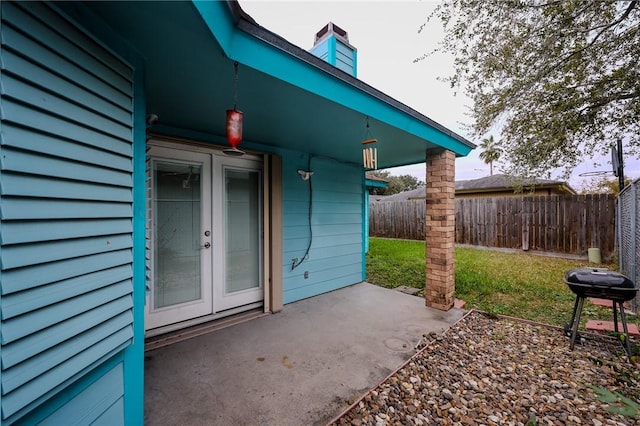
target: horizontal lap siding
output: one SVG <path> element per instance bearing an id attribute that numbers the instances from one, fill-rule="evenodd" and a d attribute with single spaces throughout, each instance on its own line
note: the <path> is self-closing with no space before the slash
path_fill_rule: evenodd
<path id="1" fill-rule="evenodd" d="M 352 49 L 348 46 L 344 44 L 339 41 L 336 41 L 336 67 L 350 74 L 353 74 L 354 66 L 354 53 Z"/>
<path id="2" fill-rule="evenodd" d="M 312 228 L 313 238 L 308 258 L 299 266 L 292 270 L 292 259 L 303 257 L 309 243 L 309 182 L 301 180 L 295 170 L 306 169 L 306 157 L 300 164 L 296 164 L 294 159 L 284 161 L 283 185 L 284 235 L 284 302 L 288 303 L 360 282 L 362 278 L 362 175 L 360 167 L 340 163 L 327 159 L 313 157 L 310 168 L 315 173 L 311 178 L 313 199 L 312 204 Z M 308 270 L 308 278 L 304 278 L 304 272 Z"/>
<path id="3" fill-rule="evenodd" d="M 132 339 L 132 69 L 86 35 L 47 4 L 2 2 L 2 123 L 0 171 L 1 195 L 0 215 L 1 308 L 2 420 L 12 422 L 99 362 L 123 349 Z M 108 397 L 84 421 L 122 418 L 122 367 L 99 380 L 80 400 L 83 407 L 90 398 L 98 398 L 108 387 Z M 72 422 L 63 412 L 57 418 Z"/>
<path id="4" fill-rule="evenodd" d="M 123 402 L 123 364 L 119 364 L 73 399 L 64 407 L 42 421 L 38 426 L 54 426 L 64 424 L 72 425 L 85 423 L 87 418 L 96 419 L 93 425 L 101 424 L 110 426 L 124 424 L 123 411 L 121 406 Z"/>
<path id="5" fill-rule="evenodd" d="M 311 49 L 311 53 L 312 53 L 316 56 L 326 61 L 328 60 L 329 54 L 328 48 L 328 44 L 326 42 L 315 46 Z"/>

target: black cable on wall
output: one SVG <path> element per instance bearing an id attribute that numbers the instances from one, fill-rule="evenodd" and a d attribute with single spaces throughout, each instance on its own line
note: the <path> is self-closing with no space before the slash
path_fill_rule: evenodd
<path id="1" fill-rule="evenodd" d="M 309 240 L 304 256 L 292 262 L 292 271 L 299 266 L 308 258 L 310 249 L 312 245 L 313 237 L 312 223 L 313 199 L 313 193 L 312 176 L 309 176 L 308 180 L 309 191 L 308 214 L 308 218 Z M 312 156 L 308 155 L 307 171 L 311 171 L 311 162 Z"/>

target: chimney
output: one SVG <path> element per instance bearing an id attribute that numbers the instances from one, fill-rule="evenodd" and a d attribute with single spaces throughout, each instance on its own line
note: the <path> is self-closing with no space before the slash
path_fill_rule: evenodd
<path id="1" fill-rule="evenodd" d="M 326 26 L 321 29 L 315 36 L 314 45 L 309 52 L 334 66 L 352 75 L 353 77 L 357 77 L 357 49 L 349 44 L 348 33 L 330 21 Z"/>

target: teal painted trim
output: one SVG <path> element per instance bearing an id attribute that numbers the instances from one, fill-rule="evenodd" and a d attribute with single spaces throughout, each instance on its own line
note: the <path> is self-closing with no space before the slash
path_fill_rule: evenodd
<path id="1" fill-rule="evenodd" d="M 3 148 L 4 144 L 5 136 L 4 132 L 0 132 L 0 158 L 4 157 L 3 156 Z M 0 186 L 2 185 L 4 172 L 3 174 L 2 169 L 0 166 Z M 3 221 L 0 217 L 0 236 L 2 235 L 3 229 Z M 3 278 L 2 269 L 0 266 L 0 284 L 4 283 Z M 2 248 L 3 244 L 0 243 L 0 259 L 4 258 L 3 257 L 3 252 Z M 3 329 L 2 322 L 0 322 L 0 337 L 3 333 Z M 0 193 L 0 205 L 4 204 L 3 203 L 3 198 L 1 190 Z M 3 347 L 0 343 L 0 360 L 3 353 Z M 2 292 L 0 292 L 0 306 L 2 306 Z M 2 368 L 0 368 L 0 384 L 2 377 Z M 2 404 L 2 397 L 0 391 L 0 407 Z M 0 120 L 0 127 L 3 127 L 3 124 Z M 0 3 L 0 9 L 2 6 Z"/>
<path id="2" fill-rule="evenodd" d="M 125 393 L 124 401 L 125 417 L 125 425 L 139 425 L 144 424 L 144 312 L 146 292 L 145 250 L 146 244 L 145 236 L 146 230 L 146 96 L 144 92 L 144 67 L 140 58 L 136 57 L 134 64 L 134 133 L 133 156 L 133 185 L 134 226 L 133 235 L 134 246 L 133 253 L 133 288 L 133 332 L 134 336 L 132 344 L 125 350 L 124 377 Z"/>
<path id="3" fill-rule="evenodd" d="M 227 57 L 231 57 L 231 51 L 233 48 L 234 38 L 237 31 L 232 13 L 229 8 L 226 1 L 192 0 L 195 7 L 210 28 L 212 33 L 218 42 Z"/>
<path id="4" fill-rule="evenodd" d="M 126 390 L 124 399 L 125 421 L 127 425 L 140 425 L 144 423 L 144 312 L 146 292 L 146 255 L 145 251 L 146 245 L 145 235 L 146 231 L 146 106 L 143 79 L 144 75 L 142 66 L 139 62 L 135 68 L 134 81 L 134 112 L 133 179 L 134 183 L 133 194 L 134 217 L 133 222 L 133 239 L 134 243 L 133 254 L 133 300 L 133 329 L 134 336 L 133 343 L 125 351 L 124 377 Z"/>
<path id="5" fill-rule="evenodd" d="M 326 44 L 327 42 L 327 49 L 328 53 L 327 62 L 334 66 L 336 66 L 337 57 L 336 53 L 337 43 L 335 36 L 332 36 L 327 39 Z"/>
<path id="6" fill-rule="evenodd" d="M 353 52 L 353 75 L 356 79 L 357 77 L 357 50 L 354 49 Z"/>
<path id="7" fill-rule="evenodd" d="M 388 185 L 388 183 L 386 182 L 377 181 L 368 179 L 366 179 L 365 184 L 368 187 L 382 188 L 386 188 Z"/>
<path id="8" fill-rule="evenodd" d="M 294 56 L 274 46 L 270 45 L 235 27 L 230 17 L 230 12 L 225 2 L 194 1 L 194 5 L 228 57 L 241 63 L 334 102 L 391 125 L 453 152 L 460 156 L 466 156 L 472 148 L 451 136 L 417 119 L 389 104 L 368 94 L 354 86 L 329 74 L 321 69 Z"/>
<path id="9" fill-rule="evenodd" d="M 369 193 L 367 189 L 369 180 L 366 177 L 366 173 L 364 170 L 362 174 L 363 178 L 363 207 L 362 205 L 363 213 L 363 242 L 362 265 L 362 280 L 366 282 L 366 255 L 369 250 Z"/>

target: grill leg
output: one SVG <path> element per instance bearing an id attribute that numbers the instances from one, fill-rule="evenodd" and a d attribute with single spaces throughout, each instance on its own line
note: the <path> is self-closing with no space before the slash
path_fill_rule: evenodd
<path id="1" fill-rule="evenodd" d="M 577 296 L 576 301 L 573 312 L 571 326 L 572 326 L 572 330 L 570 348 L 572 351 L 574 348 L 575 342 L 580 321 L 581 313 L 583 308 L 584 302 L 584 298 Z"/>
<path id="2" fill-rule="evenodd" d="M 614 325 L 614 329 L 615 333 L 619 333 L 618 321 L 617 314 L 617 302 L 614 300 L 612 300 L 613 307 Z M 621 309 L 622 308 L 622 304 L 620 303 L 619 305 Z"/>
<path id="3" fill-rule="evenodd" d="M 569 323 L 569 330 L 572 330 L 573 328 L 573 324 L 574 324 L 577 311 L 579 303 L 579 296 L 576 296 L 576 301 L 575 301 L 572 313 L 571 319 Z"/>
<path id="4" fill-rule="evenodd" d="M 624 309 L 623 303 L 619 303 L 620 310 L 620 314 L 622 321 L 624 333 L 624 339 L 625 349 L 627 353 L 628 356 L 631 357 L 631 346 L 630 344 L 628 328 L 626 320 L 626 315 Z"/>

